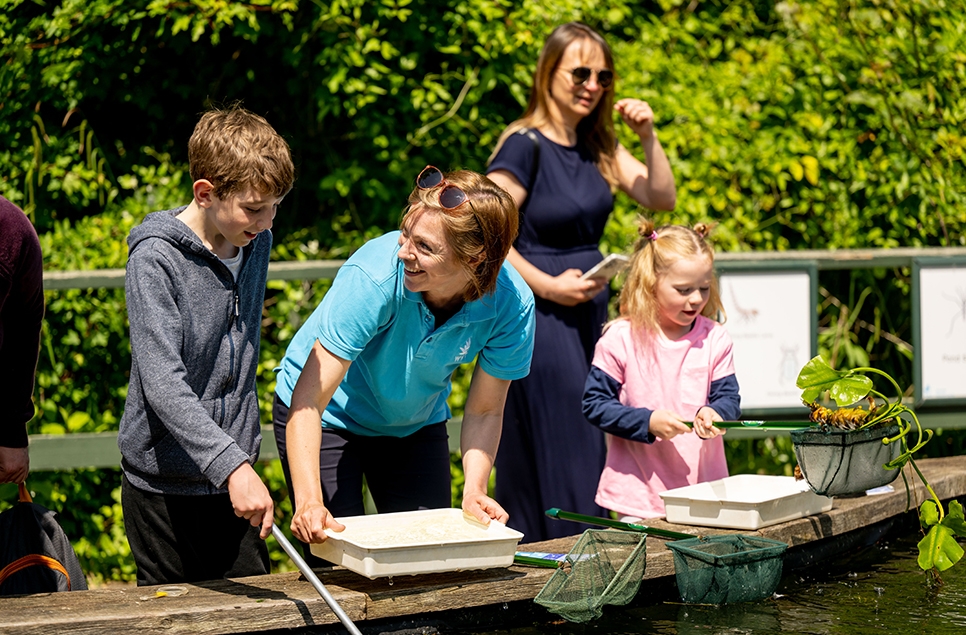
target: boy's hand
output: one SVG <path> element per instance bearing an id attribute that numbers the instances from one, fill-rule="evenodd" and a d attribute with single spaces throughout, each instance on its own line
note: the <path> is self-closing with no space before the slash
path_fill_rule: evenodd
<path id="1" fill-rule="evenodd" d="M 649 431 L 657 437 L 663 440 L 668 440 L 680 434 L 691 432 L 691 430 L 683 421 L 670 411 L 660 409 L 652 411 L 649 427 Z"/>
<path id="2" fill-rule="evenodd" d="M 720 429 L 714 426 L 713 422 L 722 420 L 721 416 L 712 408 L 706 406 L 699 409 L 694 418 L 693 425 L 695 433 L 703 439 L 710 439 L 726 433 L 726 429 Z"/>
<path id="3" fill-rule="evenodd" d="M 228 488 L 231 502 L 236 516 L 245 518 L 254 527 L 261 527 L 260 538 L 264 540 L 271 533 L 274 506 L 273 501 L 267 489 L 251 466 L 246 462 L 235 469 L 228 478 Z"/>
<path id="4" fill-rule="evenodd" d="M 338 532 L 344 530 L 345 526 L 337 521 L 321 502 L 311 502 L 303 505 L 299 505 L 293 517 L 291 528 L 293 535 L 304 543 L 320 543 L 325 541 L 327 537 L 324 530 L 330 528 Z"/>

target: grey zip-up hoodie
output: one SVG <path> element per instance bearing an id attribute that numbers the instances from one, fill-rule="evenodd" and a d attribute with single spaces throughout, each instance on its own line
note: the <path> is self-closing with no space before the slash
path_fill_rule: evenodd
<path id="1" fill-rule="evenodd" d="M 236 283 L 227 267 L 201 241 L 189 227 L 174 217 L 185 207 L 150 214 L 128 236 L 129 253 L 125 283 L 132 355 L 132 367 L 125 409 L 119 427 L 118 441 L 124 473 L 133 486 L 149 492 L 180 495 L 201 495 L 227 492 L 227 477 L 243 462 L 255 463 L 261 439 L 256 382 L 261 320 L 272 235 L 264 230 L 244 249 L 243 265 Z"/>

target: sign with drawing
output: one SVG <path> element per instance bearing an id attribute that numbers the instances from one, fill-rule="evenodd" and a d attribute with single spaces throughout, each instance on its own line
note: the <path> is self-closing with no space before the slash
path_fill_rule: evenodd
<path id="1" fill-rule="evenodd" d="M 746 418 L 749 412 L 759 411 L 780 412 L 789 411 L 804 412 L 799 390 L 795 384 L 799 370 L 814 356 L 817 348 L 816 331 L 816 271 L 814 266 L 799 266 L 776 271 L 775 264 L 769 262 L 770 271 L 726 269 L 720 275 L 719 286 L 727 317 L 725 325 L 733 341 L 736 373 L 740 388 L 741 406 Z"/>
<path id="2" fill-rule="evenodd" d="M 966 403 L 966 258 L 952 258 L 932 259 L 914 259 L 912 284 L 913 308 L 913 327 L 915 359 L 914 378 L 917 405 L 952 405 Z"/>

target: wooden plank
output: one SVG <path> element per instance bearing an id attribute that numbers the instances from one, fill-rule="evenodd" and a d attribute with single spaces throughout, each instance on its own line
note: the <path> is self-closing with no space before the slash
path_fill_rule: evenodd
<path id="1" fill-rule="evenodd" d="M 58 632 L 122 635 L 141 633 L 217 633 L 254 632 L 336 623 L 337 619 L 310 585 L 295 572 L 187 585 L 188 593 L 180 597 L 154 598 L 156 587 L 110 589 L 13 597 L 0 600 L 0 621 L 4 633 L 36 635 Z M 504 569 L 412 576 L 370 580 L 344 569 L 320 570 L 320 578 L 353 621 L 420 616 L 433 612 L 533 599 L 552 574 L 552 570 L 515 566 Z M 671 525 L 658 519 L 647 522 L 651 526 L 696 534 L 747 533 L 784 541 L 795 547 L 871 525 L 906 511 L 906 495 L 901 479 L 894 483 L 895 492 L 876 496 L 836 499 L 831 511 L 751 532 Z M 919 461 L 919 465 L 942 500 L 966 496 L 966 460 L 960 456 Z M 663 540 L 647 537 L 646 584 L 673 584 L 674 560 Z M 520 546 L 523 551 L 569 552 L 579 537 L 571 537 Z M 925 497 L 925 489 L 918 485 L 914 490 L 913 509 Z"/>

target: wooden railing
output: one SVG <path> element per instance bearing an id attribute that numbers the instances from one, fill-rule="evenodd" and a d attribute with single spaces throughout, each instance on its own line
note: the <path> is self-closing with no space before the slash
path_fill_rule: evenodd
<path id="1" fill-rule="evenodd" d="M 844 270 L 866 268 L 891 268 L 912 266 L 913 258 L 966 257 L 966 247 L 958 248 L 918 248 L 786 251 L 782 252 L 736 252 L 715 254 L 716 263 L 723 269 L 740 269 L 747 265 L 766 270 L 768 264 L 814 264 L 818 270 Z M 54 435 L 30 435 L 30 458 L 32 470 L 67 470 L 81 468 L 102 468 L 118 466 L 120 461 L 115 432 Z M 63 272 L 44 272 L 44 283 L 46 291 L 89 288 L 119 288 L 124 286 L 124 269 Z M 341 260 L 270 262 L 268 280 L 303 280 L 332 279 L 345 261 Z M 966 427 L 966 413 L 961 410 L 917 412 L 924 427 L 952 429 Z M 271 427 L 264 426 L 260 460 L 277 459 L 277 450 Z M 731 430 L 728 438 L 774 436 L 781 433 L 750 430 Z M 460 420 L 454 419 L 448 423 L 451 449 L 458 450 Z"/>

